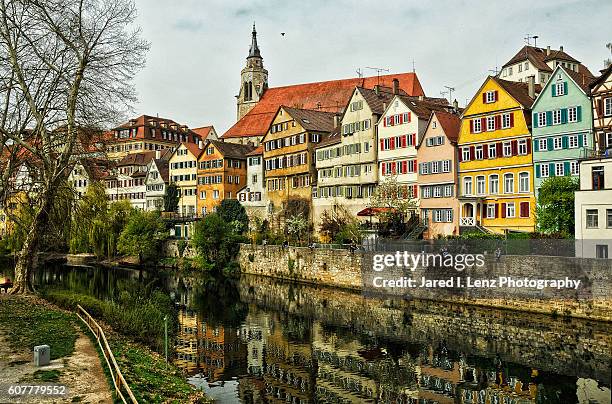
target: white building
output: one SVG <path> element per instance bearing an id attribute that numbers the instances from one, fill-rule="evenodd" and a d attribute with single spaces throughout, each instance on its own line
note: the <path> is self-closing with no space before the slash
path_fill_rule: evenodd
<path id="1" fill-rule="evenodd" d="M 169 163 L 168 159 L 171 152 L 167 152 L 172 149 L 167 149 L 163 151 L 158 150 L 154 159 L 149 162 L 147 169 L 147 174 L 145 178 L 146 196 L 146 210 L 165 210 L 164 197 L 166 192 L 166 188 L 169 182 Z"/>
<path id="2" fill-rule="evenodd" d="M 265 186 L 263 156 L 263 145 L 259 147 L 247 154 L 247 165 L 246 186 L 239 191 L 237 195 L 238 199 L 245 208 L 249 216 L 260 216 L 262 219 L 266 217 L 268 206 L 268 200 Z"/>
<path id="3" fill-rule="evenodd" d="M 576 255 L 581 257 L 594 258 L 612 258 L 612 157 L 600 157 L 580 161 L 580 190 L 575 193 L 575 223 Z"/>
<path id="4" fill-rule="evenodd" d="M 156 151 L 149 151 L 138 153 L 128 154 L 118 162 L 116 166 L 115 175 L 111 176 L 105 178 L 106 187 L 106 191 L 111 201 L 125 200 L 128 199 L 133 207 L 139 209 L 146 209 L 146 191 L 145 180 L 147 173 L 148 164 L 155 156 Z"/>

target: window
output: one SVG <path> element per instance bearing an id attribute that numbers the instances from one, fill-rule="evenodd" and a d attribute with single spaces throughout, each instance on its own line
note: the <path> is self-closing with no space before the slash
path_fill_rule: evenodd
<path id="1" fill-rule="evenodd" d="M 592 167 L 592 189 L 595 190 L 600 190 L 604 188 L 604 167 L 602 166 L 596 166 Z"/>
<path id="2" fill-rule="evenodd" d="M 480 133 L 482 130 L 481 119 L 477 118 L 479 119 L 474 119 L 472 120 L 473 124 L 473 129 L 474 133 Z"/>
<path id="3" fill-rule="evenodd" d="M 477 177 L 476 178 L 477 186 L 476 190 L 478 195 L 482 195 L 485 194 L 485 177 L 483 176 L 479 176 Z"/>
<path id="4" fill-rule="evenodd" d="M 511 173 L 507 173 L 505 174 L 504 175 L 504 193 L 508 194 L 514 192 L 514 175 Z"/>
<path id="5" fill-rule="evenodd" d="M 521 139 L 520 141 L 519 139 L 517 143 L 518 147 L 518 154 L 521 155 L 527 155 L 527 140 L 525 139 Z"/>
<path id="6" fill-rule="evenodd" d="M 494 103 L 496 100 L 496 96 L 495 91 L 487 91 L 485 94 L 485 103 Z"/>
<path id="7" fill-rule="evenodd" d="M 596 209 L 587 209 L 586 212 L 586 227 L 589 228 L 598 228 L 598 210 Z"/>
<path id="8" fill-rule="evenodd" d="M 546 118 L 546 112 L 539 112 L 537 116 L 538 123 L 538 127 L 543 127 L 547 125 Z"/>
<path id="9" fill-rule="evenodd" d="M 576 107 L 571 107 L 569 108 L 568 109 L 568 122 L 573 123 L 571 122 L 576 122 L 578 121 L 577 116 L 577 112 L 578 108 Z"/>
<path id="10" fill-rule="evenodd" d="M 512 155 L 512 151 L 511 142 L 504 142 L 503 145 L 503 153 L 504 157 L 509 157 Z"/>
<path id="11" fill-rule="evenodd" d="M 559 162 L 555 163 L 555 176 L 564 176 L 564 165 L 562 162 Z"/>
<path id="12" fill-rule="evenodd" d="M 422 189 L 423 198 L 431 198 L 432 192 L 432 187 L 428 186 L 423 186 Z"/>
<path id="13" fill-rule="evenodd" d="M 487 124 L 487 131 L 494 131 L 495 129 L 495 116 L 490 116 L 486 118 Z"/>
<path id="14" fill-rule="evenodd" d="M 547 139 L 543 138 L 545 139 L 537 139 L 538 145 L 538 150 L 541 151 L 546 151 L 547 149 Z"/>
<path id="15" fill-rule="evenodd" d="M 544 178 L 549 177 L 549 165 L 547 164 L 540 164 L 540 176 Z"/>
<path id="16" fill-rule="evenodd" d="M 442 172 L 447 173 L 451 171 L 450 167 L 451 165 L 451 161 L 449 160 L 445 160 L 441 163 L 443 164 L 442 171 Z"/>
<path id="17" fill-rule="evenodd" d="M 557 96 L 561 96 L 565 95 L 565 83 L 563 82 L 557 82 L 556 85 L 556 94 Z"/>
<path id="18" fill-rule="evenodd" d="M 445 185 L 444 188 L 444 196 L 447 197 L 452 197 L 453 195 L 453 185 Z"/>
<path id="19" fill-rule="evenodd" d="M 612 114 L 612 97 L 609 97 L 604 99 L 604 116 L 611 116 Z"/>
<path id="20" fill-rule="evenodd" d="M 562 137 L 554 137 L 553 140 L 553 148 L 554 150 L 558 150 L 562 149 Z"/>
<path id="21" fill-rule="evenodd" d="M 524 193 L 528 193 L 530 189 L 529 173 L 525 172 L 521 172 L 520 174 L 519 172 L 519 192 Z"/>
<path id="22" fill-rule="evenodd" d="M 605 147 L 608 148 L 612 148 L 612 132 L 606 134 L 606 138 L 605 143 L 606 143 Z M 586 145 L 586 134 L 585 136 L 585 147 Z"/>
<path id="23" fill-rule="evenodd" d="M 568 147 L 571 148 L 577 148 L 578 146 L 578 136 L 576 135 L 572 135 L 568 136 Z"/>
<path id="24" fill-rule="evenodd" d="M 510 114 L 507 113 L 502 115 L 502 128 L 505 129 L 510 128 L 511 126 L 511 119 Z"/>
<path id="25" fill-rule="evenodd" d="M 488 147 L 488 158 L 491 159 L 496 158 L 496 144 L 490 144 L 486 147 Z"/>
<path id="26" fill-rule="evenodd" d="M 514 218 L 515 216 L 515 203 L 507 203 L 506 206 L 506 218 Z"/>
<path id="27" fill-rule="evenodd" d="M 492 194 L 498 194 L 499 192 L 499 176 L 496 174 L 494 174 L 489 176 L 489 193 Z"/>
<path id="28" fill-rule="evenodd" d="M 483 146 L 481 145 L 475 147 L 475 159 L 478 160 L 482 160 L 484 156 L 483 155 Z"/>
<path id="29" fill-rule="evenodd" d="M 438 198 L 442 196 L 442 187 L 440 186 L 434 186 L 433 189 L 433 196 L 436 198 Z"/>
<path id="30" fill-rule="evenodd" d="M 440 172 L 440 161 L 433 161 L 435 162 L 431 162 L 431 172 L 432 174 L 436 174 Z"/>
<path id="31" fill-rule="evenodd" d="M 612 228 L 612 209 L 606 209 L 606 227 L 608 228 Z"/>
<path id="32" fill-rule="evenodd" d="M 219 199 L 219 190 L 213 190 L 213 199 Z"/>
<path id="33" fill-rule="evenodd" d="M 463 149 L 462 147 L 462 161 L 469 161 L 470 159 L 470 154 L 469 149 L 468 147 L 464 147 Z"/>
<path id="34" fill-rule="evenodd" d="M 463 191 L 463 195 L 472 195 L 472 178 L 470 177 L 464 177 L 463 186 L 464 184 Z"/>
<path id="35" fill-rule="evenodd" d="M 579 174 L 579 163 L 576 161 L 571 161 L 570 164 L 570 174 L 574 176 L 580 175 Z"/>
<path id="36" fill-rule="evenodd" d="M 496 205 L 494 204 L 487 204 L 486 207 L 486 218 L 492 219 L 495 218 L 495 211 Z"/>
<path id="37" fill-rule="evenodd" d="M 596 247 L 596 258 L 603 259 L 608 259 L 608 245 L 602 244 L 597 244 Z"/>

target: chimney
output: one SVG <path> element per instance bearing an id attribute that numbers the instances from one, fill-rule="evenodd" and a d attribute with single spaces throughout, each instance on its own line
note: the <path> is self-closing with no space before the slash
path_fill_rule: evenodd
<path id="1" fill-rule="evenodd" d="M 334 128 L 338 127 L 340 123 L 340 115 L 336 114 L 335 113 L 333 120 L 333 124 Z"/>
<path id="2" fill-rule="evenodd" d="M 529 76 L 528 78 L 527 76 L 528 90 L 528 94 L 530 98 L 535 99 L 535 89 L 534 76 Z"/>
<path id="3" fill-rule="evenodd" d="M 560 47 L 560 51 L 563 52 L 564 50 L 564 48 L 562 44 Z"/>
<path id="4" fill-rule="evenodd" d="M 386 102 L 383 102 L 383 111 L 385 111 L 387 107 L 387 106 Z"/>
<path id="5" fill-rule="evenodd" d="M 198 147 L 199 149 L 203 149 L 203 143 L 200 139 L 198 142 Z"/>
<path id="6" fill-rule="evenodd" d="M 424 99 L 424 95 L 419 95 L 418 98 L 419 101 L 423 101 Z"/>
<path id="7" fill-rule="evenodd" d="M 551 49 L 551 47 L 549 46 L 547 46 L 546 53 L 547 56 L 550 55 Z"/>
<path id="8" fill-rule="evenodd" d="M 155 159 L 157 160 L 161 159 L 161 150 L 156 150 L 155 153 Z"/>
<path id="9" fill-rule="evenodd" d="M 456 98 L 453 102 L 453 108 L 456 112 L 458 109 L 458 102 Z"/>
<path id="10" fill-rule="evenodd" d="M 399 95 L 399 80 L 396 78 L 394 78 L 392 82 L 393 84 L 393 94 L 397 95 L 398 93 Z"/>
<path id="11" fill-rule="evenodd" d="M 379 85 L 378 84 L 374 86 L 374 88 L 375 94 L 379 95 L 380 91 Z"/>

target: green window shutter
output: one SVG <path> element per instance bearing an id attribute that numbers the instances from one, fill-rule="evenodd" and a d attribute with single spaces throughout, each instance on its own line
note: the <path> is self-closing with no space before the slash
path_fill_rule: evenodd
<path id="1" fill-rule="evenodd" d="M 540 178 L 540 164 L 536 164 L 535 166 L 536 172 L 536 178 Z"/>
<path id="2" fill-rule="evenodd" d="M 553 138 L 548 138 L 547 141 L 547 150 L 553 150 Z"/>
<path id="3" fill-rule="evenodd" d="M 566 176 L 570 175 L 570 162 L 564 162 L 564 175 Z"/>
<path id="4" fill-rule="evenodd" d="M 549 177 L 554 177 L 555 175 L 555 164 L 553 163 L 549 163 Z"/>
<path id="5" fill-rule="evenodd" d="M 539 142 L 537 138 L 534 138 L 533 141 L 533 148 L 535 152 L 539 151 Z"/>
<path id="6" fill-rule="evenodd" d="M 537 115 L 538 115 L 537 113 L 533 113 L 533 115 L 532 126 L 535 128 L 539 127 L 538 126 L 538 122 Z"/>
<path id="7" fill-rule="evenodd" d="M 567 136 L 563 136 L 562 139 L 562 148 L 564 149 L 568 149 L 569 145 L 568 137 Z"/>
<path id="8" fill-rule="evenodd" d="M 546 114 L 546 126 L 551 126 L 552 124 L 552 111 L 547 111 Z"/>
<path id="9" fill-rule="evenodd" d="M 579 147 L 583 147 L 584 145 L 584 135 L 580 134 L 578 136 L 578 145 Z"/>
<path id="10" fill-rule="evenodd" d="M 577 106 L 577 121 L 580 122 L 581 122 L 581 106 Z"/>
<path id="11" fill-rule="evenodd" d="M 568 112 L 567 108 L 563 108 L 562 110 L 561 108 L 561 122 L 562 124 L 566 124 L 568 120 Z"/>
<path id="12" fill-rule="evenodd" d="M 552 92 L 552 96 L 555 97 L 557 96 L 556 91 L 556 86 L 553 82 L 551 85 Z"/>
<path id="13" fill-rule="evenodd" d="M 568 83 L 566 82 L 563 83 L 564 87 L 564 94 L 567 95 L 568 93 Z"/>

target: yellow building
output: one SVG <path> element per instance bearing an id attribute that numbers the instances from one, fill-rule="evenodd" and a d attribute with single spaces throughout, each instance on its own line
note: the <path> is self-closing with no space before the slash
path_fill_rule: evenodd
<path id="1" fill-rule="evenodd" d="M 531 138 L 531 106 L 535 98 L 536 86 L 531 79 L 528 83 L 512 82 L 489 76 L 485 81 L 464 111 L 458 143 L 459 150 L 460 222 L 461 231 L 478 228 L 482 230 L 503 233 L 510 231 L 531 232 L 535 227 L 535 203 L 533 181 L 533 164 Z"/>
<path id="2" fill-rule="evenodd" d="M 178 187 L 179 193 L 178 213 L 184 217 L 195 217 L 197 213 L 196 211 L 197 201 L 197 161 L 204 150 L 197 145 L 192 143 L 181 143 L 170 157 L 169 164 L 169 181 Z"/>

